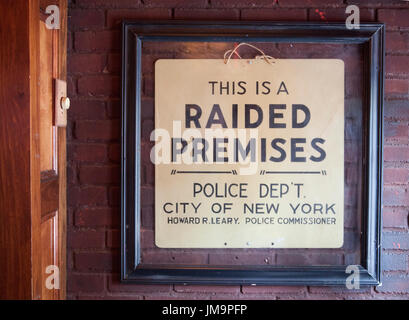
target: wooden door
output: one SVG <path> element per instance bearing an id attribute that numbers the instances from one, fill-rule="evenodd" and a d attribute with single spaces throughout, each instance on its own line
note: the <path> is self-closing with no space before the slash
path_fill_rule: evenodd
<path id="1" fill-rule="evenodd" d="M 61 297 L 61 285 L 63 281 L 56 284 L 47 279 L 52 273 L 59 272 L 59 280 L 65 279 L 65 224 L 66 202 L 65 198 L 66 190 L 66 129 L 63 125 L 56 123 L 56 108 L 62 108 L 60 99 L 56 98 L 58 94 L 57 81 L 66 78 L 66 49 L 65 40 L 66 32 L 61 32 L 61 29 L 49 29 L 46 25 L 47 14 L 46 9 L 50 1 L 41 1 L 39 25 L 39 94 L 40 124 L 39 128 L 40 146 L 41 208 L 40 237 L 41 247 L 41 299 L 57 299 Z M 65 83 L 65 97 L 66 95 L 66 81 Z"/>
<path id="2" fill-rule="evenodd" d="M 57 99 L 56 90 L 66 78 L 66 23 L 67 7 L 66 0 L 1 0 L 0 7 L 3 17 L 7 17 L 5 24 L 0 18 L 0 39 L 4 41 L 0 53 L 0 125 L 4 130 L 0 129 L 0 299 L 65 299 L 66 234 L 66 129 L 60 117 L 56 122 L 56 112 L 60 115 L 58 107 L 62 109 L 61 100 Z M 58 29 L 50 29 L 50 24 L 46 25 L 49 14 L 46 9 L 50 5 L 56 5 L 59 10 L 60 25 Z"/>

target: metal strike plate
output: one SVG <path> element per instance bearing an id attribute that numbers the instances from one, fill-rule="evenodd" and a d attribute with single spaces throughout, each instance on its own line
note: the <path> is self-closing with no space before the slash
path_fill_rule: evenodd
<path id="1" fill-rule="evenodd" d="M 55 90 L 54 113 L 54 125 L 58 127 L 67 127 L 67 111 L 70 105 L 69 97 L 68 99 L 67 94 L 67 82 L 59 79 L 55 79 Z"/>

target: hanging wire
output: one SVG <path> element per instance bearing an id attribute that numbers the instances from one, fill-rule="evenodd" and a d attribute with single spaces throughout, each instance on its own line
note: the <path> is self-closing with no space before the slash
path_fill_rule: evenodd
<path id="1" fill-rule="evenodd" d="M 260 55 L 255 56 L 255 59 L 263 59 L 269 64 L 276 63 L 274 62 L 275 58 L 269 55 L 267 55 L 260 49 L 253 45 L 244 42 L 237 44 L 234 49 L 227 50 L 224 54 L 224 63 L 227 64 L 230 60 L 234 53 L 235 54 L 241 59 L 243 58 L 238 54 L 237 49 L 242 46 L 247 46 L 252 48 L 256 50 L 262 54 Z"/>

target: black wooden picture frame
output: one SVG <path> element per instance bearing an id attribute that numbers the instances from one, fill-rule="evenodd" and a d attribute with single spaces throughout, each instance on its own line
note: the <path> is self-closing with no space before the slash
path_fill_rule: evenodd
<path id="1" fill-rule="evenodd" d="M 122 130 L 121 207 L 122 216 L 121 235 L 121 278 L 122 282 L 156 284 L 169 283 L 173 284 L 276 285 L 345 285 L 347 276 L 346 266 L 310 266 L 306 267 L 266 266 L 185 266 L 164 265 L 159 268 L 149 268 L 141 266 L 140 261 L 141 246 L 140 241 L 140 163 L 141 93 L 141 54 L 143 41 L 229 41 L 233 42 L 254 41 L 328 43 L 363 44 L 365 49 L 364 63 L 366 88 L 363 99 L 363 158 L 362 187 L 363 211 L 361 247 L 360 285 L 379 285 L 381 281 L 381 247 L 383 140 L 383 92 L 384 70 L 384 25 L 376 23 L 360 24 L 360 29 L 348 30 L 343 23 L 289 23 L 255 22 L 141 21 L 136 22 L 124 21 L 122 27 Z"/>

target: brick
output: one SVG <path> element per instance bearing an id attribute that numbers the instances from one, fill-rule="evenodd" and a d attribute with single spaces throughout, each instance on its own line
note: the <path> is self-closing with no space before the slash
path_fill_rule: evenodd
<path id="1" fill-rule="evenodd" d="M 385 49 L 387 53 L 405 53 L 409 51 L 409 33 L 397 32 L 386 32 L 386 45 Z"/>
<path id="2" fill-rule="evenodd" d="M 344 210 L 344 226 L 347 227 L 353 228 L 357 226 L 358 216 L 357 218 L 356 210 L 355 208 L 348 206 L 346 206 Z"/>
<path id="3" fill-rule="evenodd" d="M 155 128 L 155 125 L 153 120 L 145 120 L 142 122 L 141 139 L 146 141 L 150 141 L 150 137 L 152 132 Z"/>
<path id="4" fill-rule="evenodd" d="M 148 184 L 147 181 L 147 172 L 146 174 L 147 168 L 146 170 L 146 165 L 142 165 L 141 168 L 141 177 L 140 182 L 142 186 L 146 186 Z"/>
<path id="5" fill-rule="evenodd" d="M 346 95 L 348 99 L 355 98 L 361 98 L 362 100 L 363 84 L 363 76 L 360 68 L 358 68 L 353 72 L 349 72 L 345 73 L 345 87 Z"/>
<path id="6" fill-rule="evenodd" d="M 91 228 L 98 227 L 118 227 L 120 224 L 120 213 L 118 209 L 112 208 L 83 208 L 75 211 L 75 225 L 78 227 L 87 227 Z"/>
<path id="7" fill-rule="evenodd" d="M 384 271 L 406 271 L 408 267 L 408 255 L 400 254 L 393 254 L 383 253 L 382 259 L 382 266 Z"/>
<path id="8" fill-rule="evenodd" d="M 146 294 L 151 293 L 169 293 L 173 290 L 171 285 L 151 285 L 129 284 L 121 284 L 119 279 L 119 275 L 114 274 L 109 276 L 108 285 L 108 290 L 111 292 L 123 292 L 142 293 Z"/>
<path id="9" fill-rule="evenodd" d="M 66 223 L 70 226 L 74 225 L 73 224 L 74 218 L 74 208 L 70 207 L 68 207 L 67 210 L 67 218 Z"/>
<path id="10" fill-rule="evenodd" d="M 386 79 L 385 82 L 385 92 L 387 95 L 394 94 L 398 94 L 405 95 L 409 94 L 409 80 L 405 79 Z"/>
<path id="11" fill-rule="evenodd" d="M 143 48 L 144 52 L 155 55 L 155 59 L 149 59 L 152 61 L 158 58 L 207 58 L 205 59 L 215 58 L 219 59 L 223 57 L 223 53 L 227 50 L 232 49 L 232 43 L 226 42 L 186 42 L 182 43 L 174 42 L 147 42 L 143 44 Z M 241 49 L 245 50 L 245 47 L 239 49 L 242 53 Z M 259 47 L 263 48 L 262 43 Z M 254 57 L 254 48 L 252 53 Z M 149 74 L 145 74 L 145 76 L 149 76 Z M 273 47 L 270 44 L 269 48 Z"/>
<path id="12" fill-rule="evenodd" d="M 120 32 L 115 30 L 116 31 L 87 31 L 75 32 L 74 48 L 78 52 L 89 52 L 93 51 L 104 52 L 120 51 L 121 36 Z"/>
<path id="13" fill-rule="evenodd" d="M 384 207 L 383 212 L 383 227 L 386 228 L 408 228 L 408 218 L 409 209 L 392 207 Z"/>
<path id="14" fill-rule="evenodd" d="M 336 287 L 314 286 L 310 287 L 309 288 L 309 292 L 312 294 L 328 295 L 332 294 L 338 296 L 344 294 L 351 295 L 355 295 L 364 293 L 369 294 L 371 293 L 371 288 L 369 287 L 362 287 L 358 289 L 349 289 L 345 287 L 347 286 Z"/>
<path id="15" fill-rule="evenodd" d="M 158 42 L 154 41 L 152 42 L 148 42 L 142 43 L 142 50 L 147 53 L 157 55 L 162 54 L 169 55 L 171 56 L 179 47 L 180 49 L 180 44 L 178 45 L 177 43 L 168 41 Z"/>
<path id="16" fill-rule="evenodd" d="M 277 253 L 277 265 L 291 265 L 295 266 L 298 265 L 302 266 L 304 265 L 308 265 L 308 258 L 306 255 L 300 254 L 283 254 L 279 253 L 278 255 Z"/>
<path id="17" fill-rule="evenodd" d="M 101 184 L 119 184 L 120 180 L 120 168 L 117 166 L 93 166 L 85 165 L 80 167 L 79 176 L 81 184 L 94 184 L 92 185 Z"/>
<path id="18" fill-rule="evenodd" d="M 345 162 L 354 163 L 356 163 L 358 160 L 359 151 L 358 148 L 358 144 L 354 141 L 349 142 L 349 141 L 345 143 L 344 147 L 345 151 L 344 154 L 344 158 Z"/>
<path id="19" fill-rule="evenodd" d="M 355 121 L 352 119 L 347 118 L 345 122 L 345 139 L 348 140 L 355 141 L 359 139 L 360 129 L 357 124 L 357 121 Z"/>
<path id="20" fill-rule="evenodd" d="M 385 117 L 390 118 L 398 119 L 402 119 L 406 120 L 409 119 L 409 103 L 408 101 L 400 100 L 388 100 L 384 102 L 384 113 Z"/>
<path id="21" fill-rule="evenodd" d="M 67 34 L 67 52 L 71 54 L 73 50 L 73 36 L 72 31 L 71 33 L 68 29 Z M 69 54 L 67 57 L 69 58 Z"/>
<path id="22" fill-rule="evenodd" d="M 114 54 L 114 53 L 108 55 L 107 70 L 110 73 L 119 74 L 121 70 L 121 58 L 120 54 Z"/>
<path id="23" fill-rule="evenodd" d="M 359 251 L 358 252 L 350 253 L 346 253 L 345 256 L 344 265 L 354 265 L 361 264 L 361 255 Z"/>
<path id="24" fill-rule="evenodd" d="M 101 54 L 72 54 L 68 56 L 68 69 L 70 73 L 98 73 L 102 72 L 106 64 L 107 59 L 105 55 Z"/>
<path id="25" fill-rule="evenodd" d="M 277 254 L 277 265 L 303 266 L 306 265 L 342 265 L 343 261 L 342 262 L 343 257 L 338 254 L 315 254 L 303 255 L 301 252 L 296 254 Z"/>
<path id="26" fill-rule="evenodd" d="M 335 8 L 337 9 L 330 8 L 316 9 L 318 8 L 309 9 L 309 20 L 314 21 L 328 21 L 335 22 L 333 21 L 345 22 L 347 17 L 351 14 L 346 13 L 346 6 L 341 8 Z M 360 9 L 360 22 L 369 21 L 375 21 L 375 11 L 371 9 Z"/>
<path id="27" fill-rule="evenodd" d="M 169 19 L 171 16 L 171 11 L 166 8 L 142 8 L 144 9 L 132 10 L 108 10 L 107 15 L 107 23 L 108 27 L 114 27 L 119 26 L 122 20 L 134 20 L 165 19 Z"/>
<path id="28" fill-rule="evenodd" d="M 348 59 L 348 55 L 344 54 L 340 57 L 340 46 L 328 43 L 326 44 L 321 44 L 301 43 L 291 42 L 289 43 L 283 42 L 281 43 L 276 43 L 277 49 L 278 50 L 276 56 L 286 58 L 305 58 L 306 56 L 309 58 L 333 58 L 336 56 L 342 58 L 345 63 L 347 68 L 351 64 L 355 63 L 355 60 L 351 58 Z M 269 54 L 275 54 L 269 51 L 274 49 L 271 45 L 265 49 Z M 348 54 L 352 48 L 347 50 Z M 354 58 L 357 56 L 355 54 Z"/>
<path id="29" fill-rule="evenodd" d="M 101 162 L 107 160 L 107 149 L 106 145 L 100 144 L 92 144 L 88 143 L 86 144 L 81 144 L 69 145 L 68 150 L 69 160 L 72 160 L 82 162 Z"/>
<path id="30" fill-rule="evenodd" d="M 155 246 L 155 238 L 153 230 L 149 230 L 143 229 L 145 230 L 141 230 L 141 237 L 140 235 L 141 241 L 141 247 L 144 249 L 154 248 Z"/>
<path id="31" fill-rule="evenodd" d="M 110 187 L 108 192 L 109 204 L 112 206 L 119 206 L 121 203 L 121 189 L 118 187 Z"/>
<path id="32" fill-rule="evenodd" d="M 96 29 L 104 27 L 105 23 L 105 15 L 104 11 L 100 10 L 71 9 L 69 11 L 68 18 L 69 30 L 90 29 Z"/>
<path id="33" fill-rule="evenodd" d="M 107 116 L 111 119 L 119 119 L 121 115 L 121 105 L 119 100 L 111 100 L 107 102 Z"/>
<path id="34" fill-rule="evenodd" d="M 75 167 L 71 165 L 67 165 L 67 183 L 71 185 L 77 184 L 77 174 L 76 167 Z"/>
<path id="35" fill-rule="evenodd" d="M 148 74 L 153 73 L 154 71 L 156 61 L 160 59 L 171 58 L 173 57 L 173 54 L 169 53 L 161 55 L 155 54 L 149 54 L 151 55 L 146 54 L 142 57 L 142 61 L 141 61 L 143 73 Z"/>
<path id="36" fill-rule="evenodd" d="M 103 205 L 107 204 L 107 191 L 105 187 L 99 186 L 87 186 L 85 187 L 73 187 L 67 190 L 68 202 L 70 203 L 74 203 L 77 205 L 86 205 L 90 206 L 95 205 Z"/>
<path id="37" fill-rule="evenodd" d="M 147 165 L 152 164 L 150 156 L 151 150 L 151 144 L 146 142 L 143 142 L 142 140 L 141 147 L 141 160 L 144 165 Z"/>
<path id="38" fill-rule="evenodd" d="M 270 253 L 239 253 L 235 254 L 225 253 L 218 254 L 210 253 L 209 258 L 209 264 L 214 265 L 270 265 L 274 263 L 274 255 Z"/>
<path id="39" fill-rule="evenodd" d="M 240 293 L 240 286 L 221 286 L 199 285 L 175 285 L 173 289 L 177 292 L 188 293 Z"/>
<path id="40" fill-rule="evenodd" d="M 355 223 L 354 228 L 356 229 L 346 230 L 344 232 L 344 236 L 342 249 L 346 252 L 345 256 L 349 254 L 353 256 L 354 254 L 359 253 L 359 246 L 361 242 L 361 239 L 360 232 L 356 230 L 357 226 Z M 329 264 L 333 264 L 335 263 L 326 262 Z M 338 259 L 335 256 L 334 259 Z M 328 260 L 331 258 L 330 256 Z"/>
<path id="41" fill-rule="evenodd" d="M 109 146 L 108 157 L 111 161 L 116 163 L 120 162 L 121 156 L 121 145 L 119 144 L 112 144 Z"/>
<path id="42" fill-rule="evenodd" d="M 200 299 L 281 299 L 286 297 L 317 298 L 400 298 L 408 296 L 408 276 L 395 274 L 407 272 L 408 257 L 407 250 L 408 213 L 407 194 L 408 134 L 409 107 L 408 94 L 408 62 L 409 44 L 408 19 L 401 19 L 401 15 L 409 17 L 405 1 L 360 0 L 361 21 L 372 21 L 377 7 L 380 19 L 389 19 L 386 49 L 387 53 L 385 91 L 386 95 L 385 108 L 385 155 L 386 166 L 384 174 L 386 198 L 383 211 L 384 241 L 385 254 L 383 266 L 386 272 L 383 286 L 376 289 L 380 294 L 371 291 L 347 292 L 340 288 L 253 286 L 234 287 L 194 286 L 166 286 L 120 284 L 113 263 L 119 264 L 118 249 L 120 245 L 119 182 L 106 177 L 92 182 L 92 174 L 88 183 L 112 183 L 111 186 L 77 186 L 87 180 L 84 169 L 118 164 L 120 157 L 119 149 L 121 105 L 119 101 L 121 64 L 121 35 L 119 30 L 103 30 L 104 23 L 115 28 L 122 12 L 143 20 L 165 11 L 168 19 L 172 10 L 179 16 L 195 19 L 238 19 L 241 9 L 245 20 L 246 15 L 254 14 L 252 20 L 289 20 L 293 14 L 295 20 L 307 20 L 307 15 L 298 16 L 300 12 L 309 12 L 309 20 L 322 19 L 314 14 L 316 8 L 323 12 L 328 21 L 343 21 L 345 5 L 343 0 L 292 0 L 287 1 L 211 0 L 130 0 L 77 0 L 71 2 L 68 42 L 68 91 L 72 101 L 67 130 L 69 166 L 67 170 L 68 184 L 68 223 L 69 227 L 68 242 L 68 288 L 70 297 L 80 299 Z M 154 120 L 154 93 L 153 62 L 159 58 L 220 58 L 220 53 L 231 48 L 227 43 L 203 44 L 162 43 L 144 43 L 144 52 L 151 56 L 144 60 L 142 118 L 151 128 Z M 148 262 L 165 261 L 176 264 L 185 261 L 198 264 L 206 262 L 207 251 L 158 250 L 153 243 L 154 209 L 154 169 L 149 158 L 151 144 L 147 140 L 142 147 L 142 164 L 146 203 L 142 207 L 142 223 L 145 241 L 149 249 L 143 252 L 150 254 Z M 362 90 L 361 75 L 347 78 L 347 95 L 357 97 L 354 109 L 346 102 L 346 114 L 352 121 L 347 120 L 345 130 L 346 138 L 358 147 L 346 148 L 346 159 L 352 162 L 344 169 L 347 181 L 346 203 L 356 203 L 357 190 L 352 187 L 356 182 L 356 158 L 347 155 L 358 148 L 361 98 Z M 349 229 L 346 239 L 344 263 L 359 262 L 359 252 L 355 249 L 360 237 L 350 229 L 356 227 L 356 221 L 345 222 Z M 266 50 L 274 56 L 287 55 L 298 57 L 310 53 L 307 46 L 282 44 L 283 48 L 266 46 Z M 294 253 L 292 260 L 297 265 L 296 255 L 302 257 L 307 265 L 317 261 L 323 264 L 333 262 L 331 255 L 321 258 L 315 254 L 302 256 L 304 252 L 280 250 L 280 255 Z M 311 53 L 311 57 L 331 57 L 339 54 L 339 47 L 325 46 Z M 347 49 L 341 58 L 345 60 L 347 72 L 359 67 L 347 59 L 358 54 Z M 104 245 L 115 252 L 82 252 L 81 248 L 101 249 L 101 233 L 105 240 Z M 73 264 L 81 261 L 75 254 L 82 254 L 82 270 L 93 274 L 79 273 L 72 270 Z M 92 254 L 106 253 L 106 260 L 92 257 Z M 244 55 L 254 53 L 243 49 Z M 257 251 L 246 254 L 258 256 Z M 103 276 L 94 272 L 110 273 Z M 348 0 L 347 5 L 358 1 Z M 89 243 L 84 239 L 90 234 Z"/>
<path id="43" fill-rule="evenodd" d="M 307 20 L 307 11 L 303 9 L 242 9 L 241 19 L 246 20 L 269 20 L 282 21 L 303 20 Z"/>
<path id="44" fill-rule="evenodd" d="M 146 251 L 142 253 L 142 263 L 147 264 L 163 264 L 186 265 L 205 265 L 208 261 L 208 257 L 207 253 L 200 253 L 188 251 L 186 252 L 175 252 L 165 251 L 167 252 L 151 250 L 153 251 Z"/>
<path id="45" fill-rule="evenodd" d="M 379 9 L 378 12 L 378 21 L 385 23 L 387 27 L 409 27 L 409 9 Z"/>
<path id="46" fill-rule="evenodd" d="M 143 207 L 141 212 L 142 226 L 145 228 L 152 228 L 154 224 L 154 215 L 153 208 L 151 207 Z"/>
<path id="47" fill-rule="evenodd" d="M 71 249 L 69 247 L 67 243 L 67 269 L 71 271 L 73 268 L 73 253 Z"/>
<path id="48" fill-rule="evenodd" d="M 278 295 L 266 294 L 255 294 L 251 295 L 235 294 L 224 293 L 220 293 L 215 295 L 212 295 L 208 298 L 211 300 L 231 300 L 229 301 L 238 300 L 267 300 L 269 301 L 277 299 L 305 299 L 305 295 L 295 295 L 297 294 L 290 295 L 286 295 L 279 297 Z"/>
<path id="49" fill-rule="evenodd" d="M 85 100 L 71 99 L 71 106 L 68 115 L 69 119 L 78 120 L 97 120 L 106 118 L 105 111 L 105 104 L 103 101 L 91 100 Z"/>
<path id="50" fill-rule="evenodd" d="M 106 240 L 107 238 L 107 247 L 110 248 L 120 248 L 121 244 L 121 232 L 118 230 L 108 230 L 107 233 Z"/>
<path id="51" fill-rule="evenodd" d="M 245 294 L 301 294 L 306 292 L 307 288 L 303 286 L 260 286 L 252 285 L 250 286 L 242 286 L 242 292 Z"/>
<path id="52" fill-rule="evenodd" d="M 409 73 L 409 56 L 386 56 L 386 73 L 389 74 L 404 74 Z"/>
<path id="53" fill-rule="evenodd" d="M 121 295 L 123 294 L 115 295 L 106 295 L 106 294 L 101 296 L 95 295 L 85 294 L 81 294 L 78 296 L 78 300 L 142 300 L 143 298 L 143 296 L 128 295 Z"/>
<path id="54" fill-rule="evenodd" d="M 409 183 L 409 168 L 385 168 L 384 171 L 384 183 L 391 184 L 405 184 Z"/>
<path id="55" fill-rule="evenodd" d="M 187 299 L 191 300 L 195 299 L 200 300 L 210 300 L 210 298 L 211 294 L 207 293 L 208 294 L 188 294 L 188 295 L 181 293 L 183 294 L 177 294 L 172 292 L 172 294 L 168 294 L 160 293 L 158 294 L 154 293 L 150 293 L 146 295 L 144 293 L 144 299 L 147 300 L 160 300 L 158 301 L 165 300 L 187 300 Z"/>
<path id="56" fill-rule="evenodd" d="M 71 99 L 75 97 L 77 94 L 77 80 L 75 77 L 71 76 L 67 76 L 67 92 L 68 94 Z M 67 117 L 70 118 L 70 116 Z"/>
<path id="57" fill-rule="evenodd" d="M 145 97 L 141 99 L 141 116 L 143 120 L 148 119 L 153 120 L 154 116 L 154 99 Z"/>
<path id="58" fill-rule="evenodd" d="M 74 138 L 74 130 L 75 122 L 68 118 L 67 121 L 67 125 L 66 130 L 67 134 L 66 135 L 68 141 L 72 141 Z"/>
<path id="59" fill-rule="evenodd" d="M 345 118 L 351 118 L 354 122 L 358 123 L 361 121 L 362 115 L 362 111 L 360 106 L 362 105 L 362 97 L 358 97 L 356 98 L 350 98 L 345 100 Z"/>
<path id="60" fill-rule="evenodd" d="M 235 9 L 223 10 L 225 9 L 180 9 L 176 8 L 174 13 L 175 19 L 188 19 L 211 20 L 215 20 L 222 19 L 231 20 L 235 20 L 239 19 L 240 15 L 239 10 Z"/>
<path id="61" fill-rule="evenodd" d="M 358 193 L 355 186 L 346 186 L 346 188 L 344 188 L 344 201 L 345 205 L 352 207 L 355 207 L 357 201 Z"/>
<path id="62" fill-rule="evenodd" d="M 104 121 L 103 119 L 98 121 L 76 121 L 75 131 L 75 135 L 77 139 L 84 140 L 100 140 L 107 141 L 118 140 L 120 136 L 120 128 L 119 121 L 115 120 Z"/>
<path id="63" fill-rule="evenodd" d="M 386 249 L 404 250 L 408 250 L 409 248 L 409 233 L 405 232 L 384 232 L 383 235 L 383 248 Z"/>
<path id="64" fill-rule="evenodd" d="M 154 189 L 149 187 L 141 187 L 141 204 L 144 206 L 154 205 Z"/>
<path id="65" fill-rule="evenodd" d="M 350 4 L 355 4 L 359 6 L 365 6 L 378 7 L 382 6 L 387 7 L 405 7 L 406 5 L 407 4 L 403 1 L 399 0 L 348 0 L 347 3 Z"/>
<path id="66" fill-rule="evenodd" d="M 145 166 L 146 173 L 146 183 L 149 185 L 154 186 L 155 176 L 155 168 L 153 164 L 151 163 L 150 163 Z"/>
<path id="67" fill-rule="evenodd" d="M 178 8 L 203 8 L 207 6 L 208 2 L 207 0 L 165 0 L 167 1 L 159 0 L 144 0 L 144 6 L 147 7 L 157 7 Z"/>
<path id="68" fill-rule="evenodd" d="M 357 166 L 349 164 L 345 164 L 345 176 L 346 184 L 352 186 L 356 185 L 357 181 L 358 183 L 359 174 Z"/>
<path id="69" fill-rule="evenodd" d="M 409 277 L 401 275 L 389 275 L 391 276 L 387 276 L 383 277 L 382 282 L 382 286 L 378 286 L 375 290 L 378 292 L 385 293 L 409 293 Z"/>
<path id="70" fill-rule="evenodd" d="M 385 186 L 384 189 L 383 197 L 384 201 L 384 205 L 393 206 L 409 206 L 409 193 L 407 189 L 403 187 L 397 186 Z"/>
<path id="71" fill-rule="evenodd" d="M 253 8 L 258 7 L 256 8 L 265 7 L 270 7 L 277 6 L 278 2 L 277 0 L 259 0 L 255 3 L 254 1 L 244 0 L 213 0 L 211 1 L 211 5 L 212 7 L 229 8 Z"/>
<path id="72" fill-rule="evenodd" d="M 142 6 L 141 0 L 119 0 L 121 1 L 115 0 L 76 0 L 76 3 L 77 7 L 86 8 L 137 8 Z"/>
<path id="73" fill-rule="evenodd" d="M 86 96 L 111 96 L 118 97 L 120 93 L 120 81 L 119 77 L 115 76 L 107 75 L 95 75 L 91 76 L 83 76 L 78 79 L 78 94 Z"/>
<path id="74" fill-rule="evenodd" d="M 98 271 L 102 272 L 111 271 L 116 271 L 119 266 L 119 257 L 117 253 L 109 252 L 81 252 L 79 253 L 74 253 L 74 265 L 76 270 L 81 271 Z"/>
<path id="75" fill-rule="evenodd" d="M 310 7 L 334 7 L 343 5 L 343 0 L 329 0 L 324 2 L 321 0 L 292 0 L 290 1 L 279 1 L 280 8 L 281 7 L 303 7 L 301 8 Z"/>
<path id="76" fill-rule="evenodd" d="M 385 146 L 384 149 L 384 160 L 387 161 L 409 161 L 409 147 L 405 146 L 397 147 L 399 146 Z"/>
<path id="77" fill-rule="evenodd" d="M 77 274 L 72 272 L 68 273 L 67 286 L 67 291 L 70 292 L 80 293 L 83 292 L 103 292 L 105 285 L 105 279 L 104 275 L 86 274 Z"/>
<path id="78" fill-rule="evenodd" d="M 154 97 L 154 82 L 153 77 L 149 76 L 144 76 L 143 79 L 143 95 L 149 97 Z"/>
<path id="79" fill-rule="evenodd" d="M 102 249 L 105 245 L 105 231 L 85 230 L 87 231 L 76 231 L 68 233 L 68 239 L 69 247 L 78 249 L 79 248 L 83 249 L 86 248 L 98 248 Z"/>

